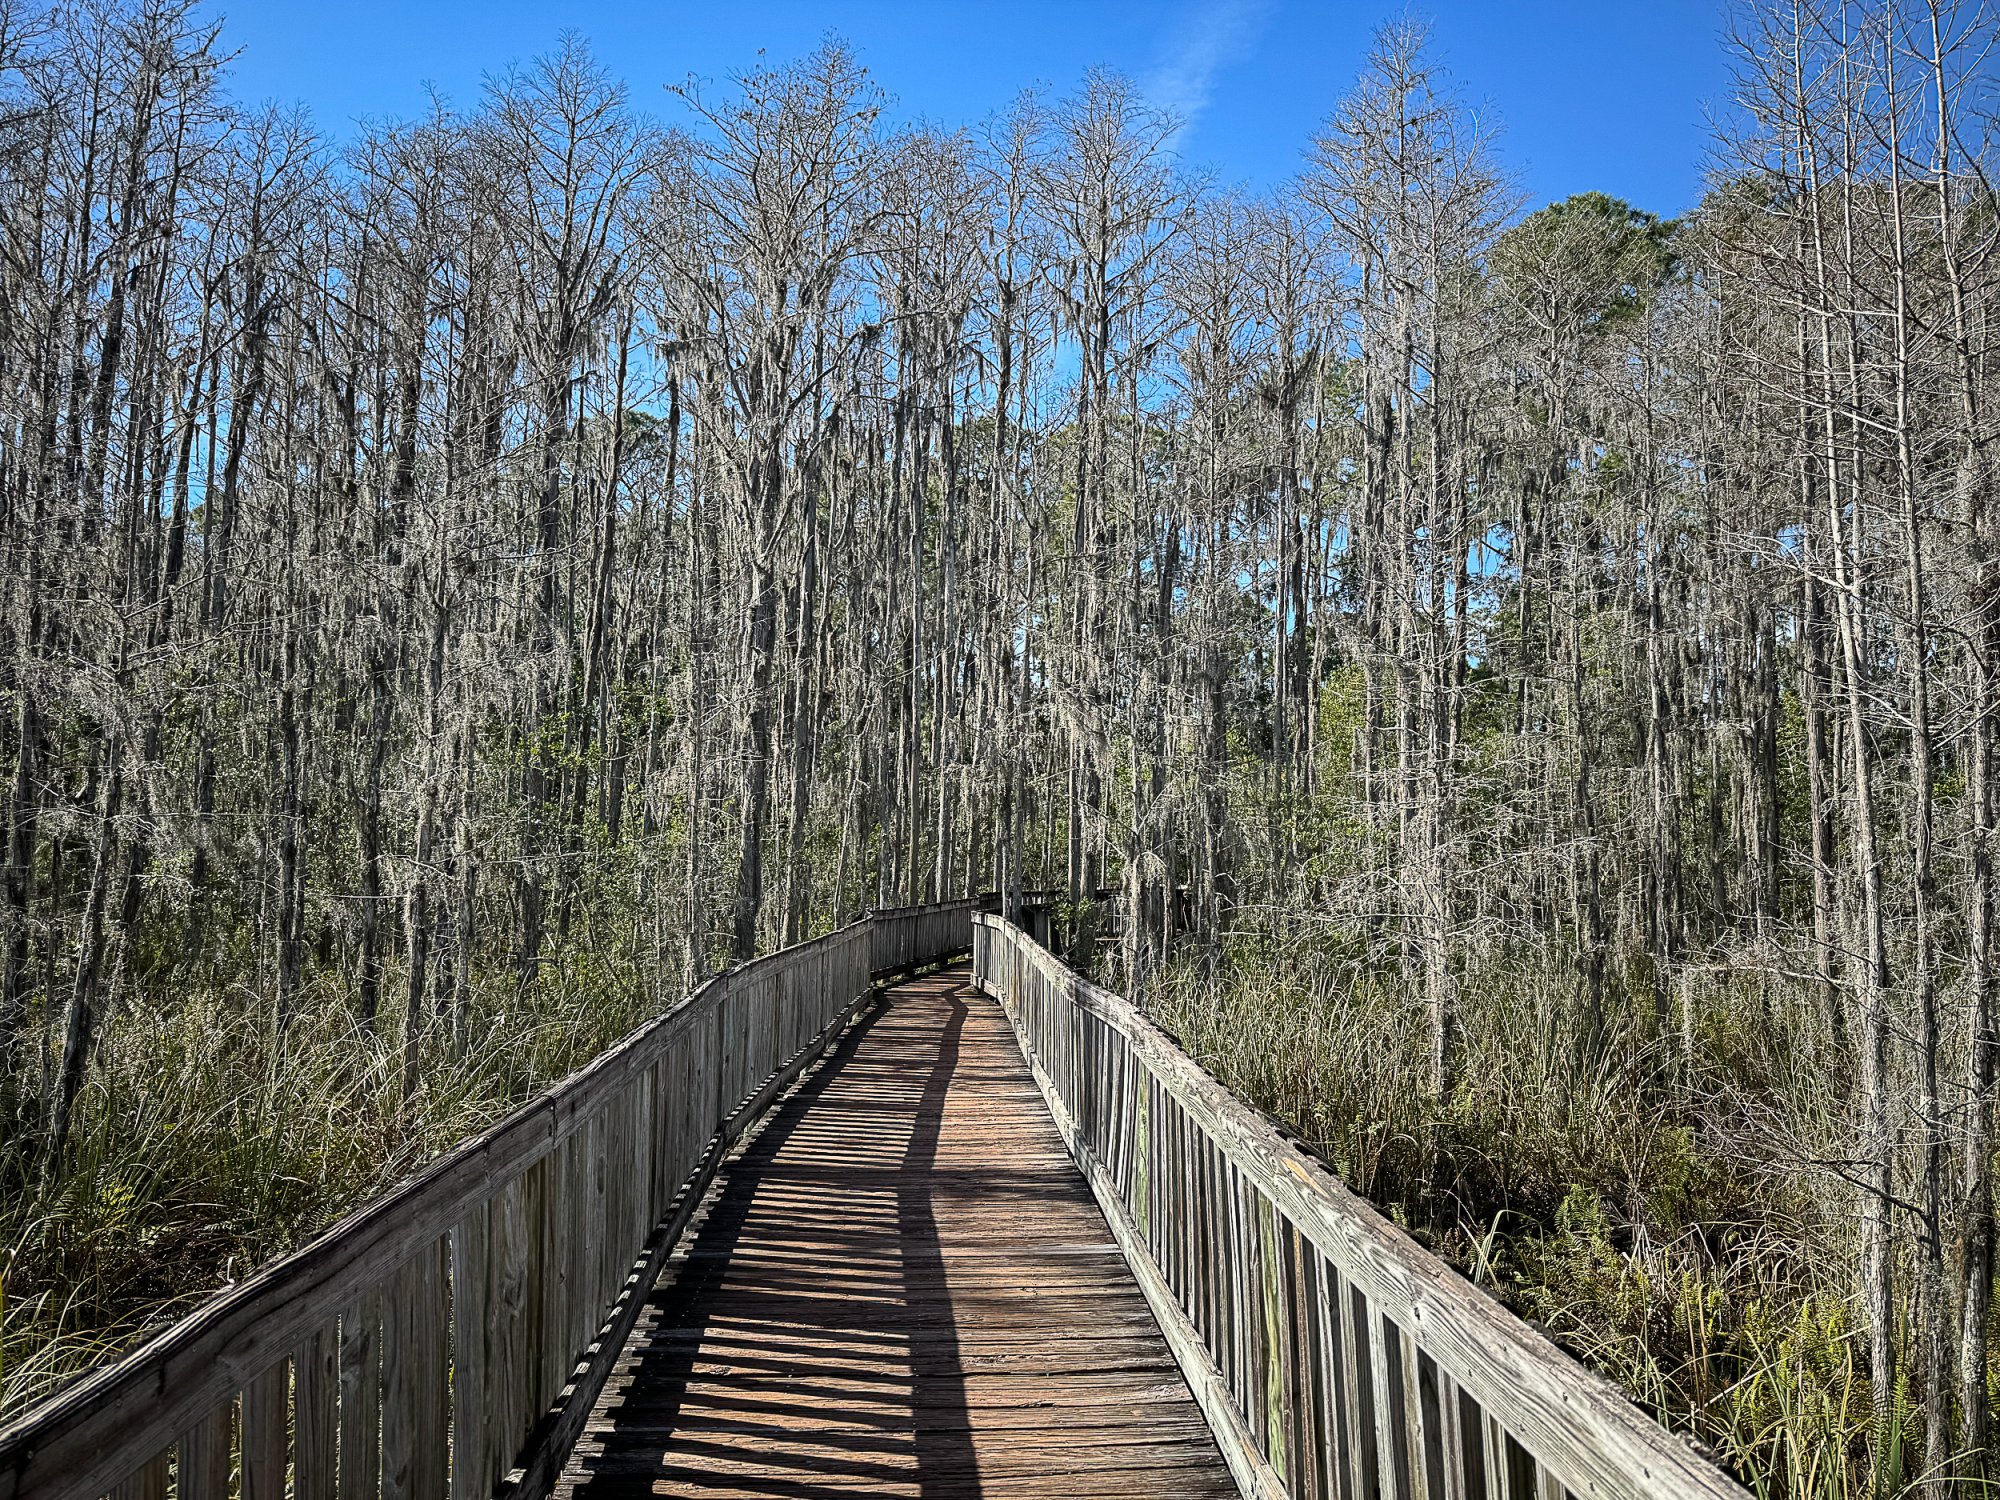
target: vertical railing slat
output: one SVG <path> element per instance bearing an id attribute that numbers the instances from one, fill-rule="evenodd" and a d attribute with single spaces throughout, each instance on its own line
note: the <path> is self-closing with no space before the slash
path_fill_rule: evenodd
<path id="1" fill-rule="evenodd" d="M 290 1378 L 289 1362 L 282 1361 L 246 1383 L 242 1396 L 241 1459 L 243 1500 L 286 1500 Z"/>
<path id="2" fill-rule="evenodd" d="M 1087 984 L 1017 926 L 991 915 L 973 919 L 974 979 L 1000 1002 L 1097 1196 L 1141 1278 L 1245 1494 L 1377 1500 L 1573 1500 L 1578 1496 L 1664 1494 L 1663 1483 L 1710 1500 L 1748 1500 L 1741 1486 L 1626 1407 L 1609 1385 L 1572 1367 L 1553 1346 L 1465 1290 L 1435 1258 L 1346 1192 L 1314 1161 L 1194 1066 L 1138 1009 Z M 1492 1414 L 1495 1404 L 1548 1451 L 1534 1454 Z"/>
<path id="3" fill-rule="evenodd" d="M 496 1477 L 490 1462 L 492 1401 L 487 1388 L 490 1370 L 488 1342 L 492 1320 L 489 1215 L 484 1203 L 453 1227 L 450 1235 L 452 1327 L 451 1361 L 452 1437 L 452 1500 L 488 1500 Z"/>
<path id="4" fill-rule="evenodd" d="M 381 1500 L 415 1500 L 416 1428 L 419 1399 L 416 1387 L 418 1364 L 416 1352 L 414 1265 L 408 1260 L 392 1275 L 384 1294 L 382 1323 Z"/>
<path id="5" fill-rule="evenodd" d="M 329 1321 L 306 1335 L 294 1354 L 294 1500 L 338 1500 L 339 1338 L 337 1322 Z"/>
<path id="6" fill-rule="evenodd" d="M 231 1491 L 235 1404 L 232 1398 L 200 1419 L 177 1439 L 178 1500 L 229 1500 Z"/>
<path id="7" fill-rule="evenodd" d="M 378 1500 L 380 1493 L 380 1464 L 381 1381 L 383 1300 L 380 1290 L 370 1290 L 357 1299 L 340 1317 L 339 1500 Z"/>
<path id="8" fill-rule="evenodd" d="M 595 1343 L 621 1303 L 639 1257 L 722 1131 L 747 1123 L 729 1118 L 869 991 L 878 954 L 907 969 L 971 947 L 973 901 L 951 901 L 864 920 L 718 977 L 541 1099 L 530 1102 L 311 1246 L 240 1285 L 112 1371 L 113 1398 L 99 1384 L 70 1410 L 61 1396 L 0 1434 L 0 1466 L 24 1500 L 52 1492 L 131 1500 L 337 1500 L 489 1500 L 512 1469 L 547 1464 L 526 1440 L 566 1419 L 551 1406 L 580 1367 L 590 1379 L 614 1352 Z M 1159 1173 L 1156 1125 L 1115 1115 L 1134 1096 L 1122 1071 L 1090 1127 L 1121 1172 Z M 1133 1068 L 1117 1044 L 1104 1035 L 1091 1042 L 1091 1061 Z"/>

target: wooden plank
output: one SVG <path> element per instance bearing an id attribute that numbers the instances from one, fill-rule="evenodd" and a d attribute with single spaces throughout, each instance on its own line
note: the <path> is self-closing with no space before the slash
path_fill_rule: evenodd
<path id="1" fill-rule="evenodd" d="M 412 1462 L 410 1480 L 410 1500 L 447 1500 L 450 1453 L 448 1337 L 450 1311 L 444 1240 L 435 1241 L 420 1249 L 410 1264 L 411 1303 L 409 1313 L 411 1386 L 414 1395 Z"/>
<path id="2" fill-rule="evenodd" d="M 1489 1487 L 1494 1500 L 1514 1500 L 1509 1477 L 1509 1458 L 1505 1433 L 1499 1422 L 1488 1413 L 1482 1413 L 1483 1466 L 1489 1478 Z"/>
<path id="3" fill-rule="evenodd" d="M 195 1422 L 177 1441 L 178 1487 L 177 1500 L 229 1500 L 232 1488 L 232 1455 L 236 1404 L 233 1400 L 221 1405 Z"/>
<path id="4" fill-rule="evenodd" d="M 1079 1138 L 1068 1108 L 1037 1056 L 1028 1052 L 1026 1061 L 1059 1133 L 1089 1185 L 1108 1224 L 1209 1427 L 1239 1493 L 1257 1500 L 1280 1500 L 1286 1488 L 1261 1454 L 1257 1434 L 1238 1407 L 1226 1374 L 1198 1329 L 1188 1320 L 1142 1245 L 1110 1178 Z M 1211 1234 L 1225 1234 L 1228 1218 L 1225 1194 L 1210 1199 Z"/>
<path id="5" fill-rule="evenodd" d="M 339 1338 L 337 1321 L 330 1321 L 304 1338 L 294 1355 L 294 1466 L 293 1489 L 295 1500 L 338 1500 Z"/>
<path id="6" fill-rule="evenodd" d="M 119 1484 L 112 1492 L 113 1500 L 168 1500 L 171 1464 L 171 1454 L 163 1451 L 150 1458 L 131 1476 Z"/>
<path id="7" fill-rule="evenodd" d="M 551 1219 L 558 1211 L 556 1203 L 561 1193 L 561 1154 L 551 1153 L 532 1165 L 524 1175 L 526 1219 L 525 1262 L 527 1273 L 523 1326 L 527 1335 L 519 1355 L 519 1365 L 511 1372 L 517 1384 L 516 1410 L 531 1424 L 550 1400 L 545 1385 L 550 1346 L 555 1340 L 550 1316 L 554 1294 L 553 1282 L 560 1269 L 549 1260 L 554 1248 Z"/>
<path id="8" fill-rule="evenodd" d="M 638 1078 L 664 1078 L 664 1062 L 690 1063 L 687 1044 L 695 1036 L 755 1038 L 762 1050 L 738 1046 L 736 1059 L 746 1067 L 784 1055 L 783 1034 L 768 1024 L 754 997 L 784 990 L 795 1027 L 827 1011 L 814 991 L 825 975 L 841 975 L 841 1005 L 865 990 L 878 923 L 868 918 L 712 979 L 567 1079 L 418 1173 L 412 1180 L 352 1213 L 299 1252 L 257 1273 L 113 1366 L 55 1395 L 0 1432 L 0 1500 L 96 1500 L 236 1397 L 241 1373 L 290 1359 L 309 1339 L 372 1299 L 416 1246 L 434 1244 L 498 1196 Z M 700 1082 L 674 1116 L 680 1139 L 673 1160 L 688 1168 L 732 1103 L 750 1091 L 755 1074 L 726 1102 L 715 1094 L 722 1073 L 712 1066 L 694 1070 Z M 596 1299 L 553 1288 L 561 1314 L 582 1330 L 615 1290 L 627 1247 L 606 1236 Z M 337 1493 L 345 1500 L 380 1494 L 379 1461 L 357 1437 L 342 1436 Z M 570 1340 L 545 1338 L 540 1313 L 548 1279 L 531 1263 L 527 1290 L 536 1300 L 525 1331 L 528 1354 L 566 1376 Z M 930 922 L 904 921 L 899 942 L 916 933 L 940 933 L 969 944 L 974 900 L 939 904 Z M 522 1401 L 505 1426 L 524 1435 L 531 1405 L 551 1394 L 533 1371 L 518 1391 L 494 1392 L 496 1409 Z M 379 1392 L 360 1391 L 356 1423 L 378 1421 Z M 380 1358 L 380 1325 L 355 1326 Z M 635 1201 L 626 1183 L 614 1181 L 610 1194 L 621 1207 Z M 649 1209 L 672 1200 L 671 1183 L 656 1184 Z M 749 1002 L 728 1016 L 732 998 Z M 651 1215 L 634 1213 L 635 1231 Z"/>
<path id="9" fill-rule="evenodd" d="M 1352 1461 L 1352 1486 L 1359 1495 L 1374 1496 L 1381 1490 L 1381 1455 L 1377 1447 L 1370 1306 L 1365 1296 L 1342 1276 L 1338 1305 L 1344 1348 L 1342 1364 L 1347 1395 L 1346 1417 Z"/>
<path id="10" fill-rule="evenodd" d="M 382 1328 L 383 1304 L 380 1292 L 370 1290 L 349 1307 L 340 1317 L 339 1500 L 377 1500 L 381 1493 Z"/>
<path id="11" fill-rule="evenodd" d="M 1289 1250 L 1290 1226 L 1278 1217 L 1267 1199 L 1256 1193 L 1257 1238 L 1261 1292 L 1260 1320 L 1264 1386 L 1266 1454 L 1290 1493 L 1298 1493 L 1298 1414 L 1294 1401 L 1294 1373 L 1299 1362 L 1292 1329 L 1292 1274 Z"/>
<path id="12" fill-rule="evenodd" d="M 1470 1500 L 1469 1480 L 1461 1421 L 1462 1410 L 1458 1390 L 1437 1373 L 1434 1365 L 1428 1363 L 1428 1378 L 1439 1382 L 1437 1419 L 1439 1423 L 1441 1454 L 1440 1486 L 1445 1500 Z"/>
<path id="13" fill-rule="evenodd" d="M 143 1483 L 144 1466 L 171 1444 L 185 1444 L 187 1485 L 214 1488 L 198 1429 L 232 1419 L 242 1370 L 265 1370 L 265 1389 L 243 1393 L 245 1489 L 270 1489 L 273 1408 L 297 1405 L 293 1491 L 304 1500 L 380 1500 L 384 1379 L 400 1400 L 393 1500 L 444 1500 L 445 1400 L 461 1401 L 456 1382 L 484 1377 L 495 1473 L 511 1460 L 624 1290 L 624 1272 L 645 1219 L 636 1185 L 671 1154 L 635 1139 L 642 1117 L 674 1132 L 679 1165 L 822 1013 L 828 974 L 862 975 L 883 945 L 901 957 L 974 932 L 971 902 L 867 921 L 719 977 L 559 1086 L 292 1257 L 247 1281 L 111 1370 L 89 1378 L 0 1434 L 0 1500 L 83 1500 Z M 1007 989 L 1019 1041 L 1037 1060 L 1036 1087 L 1073 1103 L 1071 1145 L 1097 1193 L 1136 1213 L 1128 1252 L 1149 1299 L 1153 1285 L 1179 1318 L 1189 1349 L 1219 1372 L 1237 1416 L 1297 1488 L 1319 1473 L 1303 1459 L 1317 1421 L 1312 1351 L 1341 1349 L 1326 1370 L 1349 1444 L 1344 1484 L 1385 1466 L 1404 1492 L 1444 1495 L 1505 1476 L 1540 1500 L 1571 1493 L 1615 1497 L 1668 1492 L 1715 1500 L 1740 1500 L 1742 1492 L 1704 1460 L 1425 1254 L 1200 1070 L 1121 1000 L 1080 980 L 1007 928 L 977 919 L 989 984 Z M 493 1306 L 484 1355 L 459 1362 L 454 1307 L 460 1284 L 438 1261 L 442 1239 L 477 1212 L 489 1234 L 484 1292 Z M 511 1251 L 519 1304 L 506 1309 L 492 1231 L 525 1173 L 523 1238 Z M 1299 1283 L 1307 1246 L 1325 1261 L 1334 1314 L 1308 1339 Z M 376 1298 L 398 1264 L 421 1251 L 435 1285 L 421 1300 L 395 1301 L 384 1327 Z M 672 1119 L 640 1096 L 664 1083 L 669 1058 L 690 1083 Z M 309 1349 L 338 1320 L 340 1391 Z M 338 1421 L 333 1471 L 306 1451 L 329 1410 Z M 1345 1363 L 1360 1354 L 1368 1379 L 1348 1383 Z M 286 1391 L 273 1393 L 268 1373 L 291 1365 Z M 234 1427 L 225 1426 L 223 1500 Z"/>
<path id="14" fill-rule="evenodd" d="M 414 1259 L 398 1267 L 385 1290 L 383 1301 L 380 1430 L 380 1500 L 415 1500 L 414 1479 L 419 1432 L 419 1362 L 416 1349 L 419 1289 Z"/>
<path id="15" fill-rule="evenodd" d="M 539 1297 L 530 1409 L 539 1412 L 552 1404 L 561 1388 L 566 1359 L 574 1347 L 569 1324 L 569 1299 L 571 1287 L 581 1270 L 572 1260 L 572 1231 L 576 1226 L 583 1135 L 580 1131 L 559 1145 L 540 1165 L 535 1177 L 541 1190 L 537 1203 L 535 1264 L 537 1268 Z"/>
<path id="16" fill-rule="evenodd" d="M 1423 1367 L 1428 1361 L 1408 1329 L 1398 1328 L 1398 1342 L 1395 1352 L 1400 1381 L 1401 1401 L 1401 1421 L 1406 1449 L 1406 1463 L 1411 1493 L 1419 1500 L 1443 1500 L 1441 1454 L 1439 1449 L 1434 1366 L 1430 1388 L 1426 1389 Z"/>
<path id="17" fill-rule="evenodd" d="M 1458 1436 L 1465 1477 L 1464 1489 L 1470 1500 L 1501 1500 L 1487 1457 L 1486 1435 L 1487 1425 L 1484 1412 L 1469 1393 L 1459 1390 L 1456 1394 Z"/>
<path id="18" fill-rule="evenodd" d="M 873 991 L 863 990 L 731 1116 L 711 1139 L 700 1161 L 668 1213 L 645 1242 L 611 1313 L 595 1355 L 586 1363 L 574 1387 L 508 1493 L 512 1500 L 536 1500 L 551 1492 L 646 1306 L 646 1295 L 659 1275 L 661 1266 L 685 1232 L 728 1153 L 812 1064 L 819 1060 L 876 1000 Z"/>
<path id="19" fill-rule="evenodd" d="M 491 1415 L 489 1464 L 495 1477 L 513 1465 L 533 1420 L 527 1393 L 527 1373 L 531 1366 L 532 1320 L 529 1185 L 525 1178 L 508 1183 L 492 1204 L 489 1215 L 489 1290 L 488 1361 L 485 1387 Z"/>
<path id="20" fill-rule="evenodd" d="M 577 1129 L 601 1100 L 615 1095 L 695 1029 L 713 1021 L 730 991 L 727 977 L 706 983 L 560 1083 L 416 1174 L 409 1182 L 362 1206 L 298 1252 L 263 1269 L 116 1364 L 61 1391 L 0 1432 L 0 1500 L 95 1500 L 235 1392 L 242 1369 L 262 1369 L 289 1356 L 303 1338 L 381 1284 L 417 1245 L 434 1241 Z M 865 951 L 874 929 L 867 920 L 741 967 L 732 977 L 753 984 L 772 967 L 824 949 Z M 969 928 L 972 904 L 949 903 Z"/>
<path id="21" fill-rule="evenodd" d="M 488 1340 L 492 1321 L 489 1214 L 483 1206 L 455 1225 L 450 1235 L 450 1271 L 452 1316 L 451 1367 L 451 1500 L 488 1500 L 499 1477 L 493 1423 L 495 1413 L 488 1388 L 491 1369 Z"/>
<path id="22" fill-rule="evenodd" d="M 579 1164 L 584 1200 L 574 1226 L 578 1239 L 575 1258 L 586 1273 L 574 1286 L 570 1321 L 569 1368 L 573 1370 L 577 1359 L 599 1326 L 612 1298 L 612 1263 L 621 1251 L 629 1257 L 637 1243 L 625 1244 L 616 1233 L 617 1208 L 613 1183 L 613 1157 L 622 1147 L 623 1092 L 605 1103 L 592 1125 L 584 1158 Z"/>
<path id="23" fill-rule="evenodd" d="M 1300 1310 L 1301 1337 L 1308 1349 L 1309 1386 L 1306 1394 L 1310 1412 L 1305 1436 L 1313 1466 L 1312 1494 L 1322 1500 L 1352 1500 L 1347 1477 L 1348 1461 L 1339 1382 L 1339 1354 L 1336 1311 L 1339 1294 L 1337 1276 L 1315 1249 L 1300 1240 L 1301 1265 Z"/>
<path id="24" fill-rule="evenodd" d="M 578 1104 L 645 1063 L 711 1003 L 700 991 L 580 1072 L 433 1164 L 403 1186 L 357 1210 L 297 1253 L 259 1272 L 111 1367 L 57 1394 L 0 1433 L 0 1500 L 89 1500 L 109 1489 L 134 1453 L 165 1445 L 175 1433 L 233 1391 L 234 1371 L 284 1358 L 304 1335 L 372 1284 L 416 1242 L 441 1234 L 502 1179 L 570 1133 Z"/>
<path id="25" fill-rule="evenodd" d="M 1282 1268 L 1279 1311 L 1285 1354 L 1280 1366 L 1287 1414 L 1287 1471 L 1290 1493 L 1301 1500 L 1315 1500 L 1324 1493 L 1319 1461 L 1316 1339 L 1307 1291 L 1309 1271 L 1306 1261 L 1309 1252 L 1293 1225 L 1278 1219 L 1279 1252 Z"/>
<path id="26" fill-rule="evenodd" d="M 1372 1387 L 1378 1474 L 1383 1494 L 1398 1500 L 1416 1500 L 1411 1471 L 1401 1365 L 1401 1331 L 1380 1304 L 1370 1303 L 1368 1309 L 1369 1376 Z"/>
<path id="27" fill-rule="evenodd" d="M 242 1500 L 286 1500 L 288 1485 L 288 1451 L 290 1375 L 289 1362 L 281 1362 L 246 1383 L 242 1398 Z"/>

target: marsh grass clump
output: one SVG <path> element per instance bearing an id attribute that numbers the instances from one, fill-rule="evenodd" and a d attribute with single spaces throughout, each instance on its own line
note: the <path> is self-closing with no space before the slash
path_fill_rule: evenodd
<path id="1" fill-rule="evenodd" d="M 582 976 L 581 984 L 558 977 L 526 1000 L 506 981 L 480 988 L 460 1037 L 443 1030 L 418 1037 L 414 1086 L 405 1097 L 403 1038 L 363 1027 L 351 999 L 330 988 L 301 1009 L 281 1048 L 273 1046 L 270 1012 L 234 992 L 178 994 L 168 1002 L 132 1005 L 109 1028 L 77 1110 L 68 1150 L 53 1167 L 24 1133 L 0 1141 L 0 1416 L 15 1413 L 72 1377 L 106 1362 L 217 1291 L 262 1267 L 595 1056 L 646 1014 L 645 997 Z"/>

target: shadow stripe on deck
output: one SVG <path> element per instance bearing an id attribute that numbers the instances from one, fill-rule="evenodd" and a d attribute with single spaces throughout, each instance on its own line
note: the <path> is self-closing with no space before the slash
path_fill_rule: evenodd
<path id="1" fill-rule="evenodd" d="M 681 1250 L 665 1270 L 558 1486 L 559 1500 L 668 1496 L 925 1496 L 1223 1497 L 1237 1494 L 1207 1428 L 1083 1180 L 1068 1158 L 999 1008 L 954 971 L 895 987 L 722 1170 Z"/>

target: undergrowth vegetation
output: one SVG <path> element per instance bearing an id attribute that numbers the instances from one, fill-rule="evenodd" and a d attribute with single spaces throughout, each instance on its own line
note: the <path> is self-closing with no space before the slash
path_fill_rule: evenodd
<path id="1" fill-rule="evenodd" d="M 503 980 L 474 1001 L 462 1034 L 425 1037 L 405 1095 L 405 1056 L 399 1033 L 370 1033 L 347 998 L 331 993 L 302 1008 L 281 1049 L 273 1047 L 269 1009 L 228 994 L 186 994 L 133 1006 L 109 1030 L 81 1099 L 70 1151 L 58 1169 L 37 1171 L 23 1136 L 0 1131 L 0 1419 L 106 1360 L 312 1235 L 605 1049 L 645 1013 L 645 995 L 553 977 L 527 1000 Z"/>

